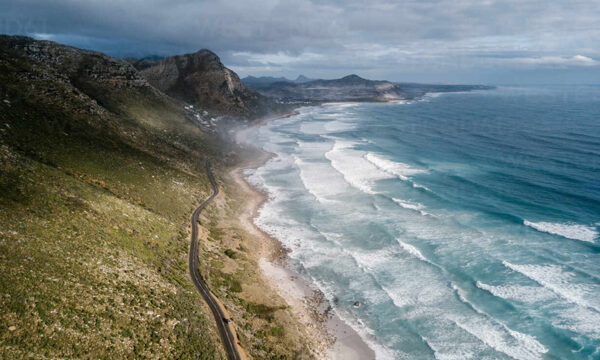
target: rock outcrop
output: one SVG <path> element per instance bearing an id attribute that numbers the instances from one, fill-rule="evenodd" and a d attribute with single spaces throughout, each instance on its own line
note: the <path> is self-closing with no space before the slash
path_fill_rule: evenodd
<path id="1" fill-rule="evenodd" d="M 164 58 L 156 65 L 142 69 L 140 73 L 155 87 L 165 93 L 179 100 L 222 114 L 237 117 L 253 118 L 266 115 L 271 111 L 276 111 L 275 103 L 251 89 L 246 87 L 241 81 L 237 74 L 223 65 L 218 56 L 209 50 L 204 49 L 195 53 L 175 56 Z"/>
<path id="2" fill-rule="evenodd" d="M 113 58 L 98 52 L 80 49 L 55 43 L 50 41 L 37 41 L 27 37 L 13 36 L 1 36 L 0 41 L 5 48 L 13 50 L 17 54 L 38 62 L 53 70 L 54 75 L 70 81 L 79 82 L 91 81 L 110 84 L 118 88 L 125 87 L 132 88 L 149 87 L 148 83 L 143 77 L 139 75 L 135 68 L 125 61 Z"/>
<path id="3" fill-rule="evenodd" d="M 133 65 L 137 70 L 142 70 L 159 64 L 160 62 L 164 57 L 153 55 L 154 56 L 149 56 L 139 59 L 130 57 L 122 59 Z"/>

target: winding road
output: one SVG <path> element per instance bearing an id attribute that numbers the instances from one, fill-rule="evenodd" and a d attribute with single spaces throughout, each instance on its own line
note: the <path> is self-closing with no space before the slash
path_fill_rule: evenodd
<path id="1" fill-rule="evenodd" d="M 193 213 L 191 218 L 192 228 L 191 242 L 189 254 L 189 269 L 191 278 L 195 286 L 211 309 L 217 324 L 229 360 L 241 360 L 243 359 L 238 350 L 236 343 L 236 337 L 231 324 L 226 324 L 224 319 L 228 318 L 219 304 L 216 299 L 211 293 L 207 285 L 200 274 L 198 267 L 198 217 L 202 210 L 218 195 L 219 191 L 216 181 L 214 179 L 210 169 L 210 160 L 206 160 L 206 172 L 213 189 L 213 194 L 200 205 Z"/>

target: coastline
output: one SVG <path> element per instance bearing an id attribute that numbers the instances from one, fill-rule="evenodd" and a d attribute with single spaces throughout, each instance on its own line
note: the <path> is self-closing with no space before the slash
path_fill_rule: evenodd
<path id="1" fill-rule="evenodd" d="M 319 359 L 375 359 L 375 353 L 358 333 L 338 316 L 315 285 L 310 282 L 290 267 L 287 262 L 287 251 L 279 240 L 266 233 L 254 224 L 254 220 L 258 215 L 260 209 L 268 199 L 268 194 L 254 187 L 247 180 L 243 170 L 258 168 L 268 161 L 273 155 L 255 147 L 237 142 L 239 145 L 252 149 L 252 154 L 245 157 L 239 165 L 228 172 L 230 176 L 246 196 L 239 220 L 244 229 L 260 239 L 259 259 L 258 263 L 262 274 L 270 286 L 288 305 L 293 315 L 303 327 L 314 356 Z M 282 118 L 291 116 L 298 113 L 295 111 L 289 114 L 269 119 L 263 119 L 253 126 L 260 126 L 269 120 Z"/>

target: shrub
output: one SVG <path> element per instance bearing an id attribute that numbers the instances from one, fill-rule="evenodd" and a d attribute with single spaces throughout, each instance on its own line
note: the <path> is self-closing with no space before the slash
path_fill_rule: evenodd
<path id="1" fill-rule="evenodd" d="M 237 258 L 237 254 L 234 250 L 230 249 L 227 249 L 224 251 L 225 255 L 226 255 L 232 259 L 236 259 Z"/>

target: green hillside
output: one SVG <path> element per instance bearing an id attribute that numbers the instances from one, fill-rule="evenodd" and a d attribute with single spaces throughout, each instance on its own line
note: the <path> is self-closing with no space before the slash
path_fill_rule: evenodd
<path id="1" fill-rule="evenodd" d="M 200 130 L 179 103 L 150 86 L 129 64 L 100 54 L 24 38 L 0 37 L 0 274 L 0 359 L 32 358 L 37 359 L 75 358 L 106 359 L 138 358 L 217 359 L 225 356 L 210 312 L 190 281 L 187 272 L 187 254 L 189 243 L 189 218 L 194 208 L 211 193 L 203 167 L 205 158 L 215 158 L 217 174 L 224 169 L 218 140 Z M 216 292 L 233 312 L 249 308 L 240 337 L 247 352 L 254 358 L 289 358 L 295 351 L 296 345 L 278 346 L 277 330 L 273 336 L 255 336 L 278 326 L 263 321 L 258 329 L 251 322 L 257 311 L 271 308 L 248 303 L 235 295 L 247 280 L 242 267 L 253 265 L 241 259 L 237 272 L 227 273 L 220 268 L 228 258 L 220 241 L 215 212 L 208 211 L 207 225 L 213 244 L 208 248 L 201 237 L 201 261 Z"/>

